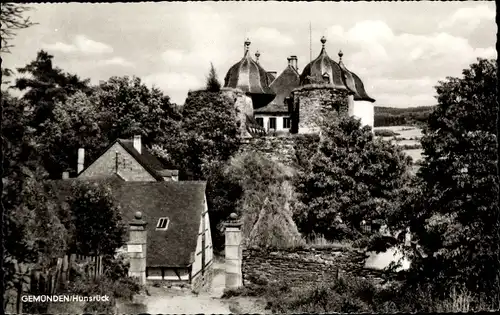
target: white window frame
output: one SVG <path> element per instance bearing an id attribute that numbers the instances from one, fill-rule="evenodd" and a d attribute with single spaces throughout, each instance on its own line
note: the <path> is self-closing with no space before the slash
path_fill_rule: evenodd
<path id="1" fill-rule="evenodd" d="M 290 129 L 291 127 L 291 118 L 289 117 L 283 117 L 283 129 Z M 286 123 L 284 122 L 288 121 L 288 126 L 286 126 Z"/>
<path id="2" fill-rule="evenodd" d="M 170 221 L 168 217 L 160 217 L 158 220 L 156 227 L 156 230 L 166 230 L 168 229 L 169 221 Z M 164 226 L 164 227 L 161 226 L 165 225 Z M 166 224 L 165 222 L 166 220 Z"/>

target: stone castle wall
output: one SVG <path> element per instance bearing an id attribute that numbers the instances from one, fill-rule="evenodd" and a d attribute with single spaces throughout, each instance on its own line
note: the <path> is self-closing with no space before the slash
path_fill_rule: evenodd
<path id="1" fill-rule="evenodd" d="M 240 135 L 243 137 L 249 137 L 250 135 L 247 130 L 246 125 L 246 116 L 253 117 L 253 106 L 252 99 L 239 89 L 227 88 L 222 88 L 221 93 L 232 102 L 234 102 L 234 105 L 237 110 L 237 118 L 240 123 Z"/>
<path id="2" fill-rule="evenodd" d="M 242 263 L 243 283 L 245 285 L 253 284 L 264 285 L 275 283 L 286 283 L 291 286 L 314 285 L 323 282 L 330 282 L 337 278 L 337 275 L 346 276 L 359 277 L 372 280 L 376 283 L 381 283 L 383 280 L 381 271 L 363 268 L 367 256 L 363 251 L 350 248 L 339 248 L 277 250 L 270 250 L 253 248 L 251 249 L 243 249 L 243 259 Z"/>
<path id="3" fill-rule="evenodd" d="M 304 133 L 313 132 L 317 130 L 324 113 L 333 110 L 337 111 L 340 114 L 347 114 L 349 105 L 348 96 L 348 91 L 336 89 L 326 85 L 311 84 L 292 91 L 292 96 L 290 100 L 293 111 L 299 114 L 293 116 L 298 118 L 298 133 Z"/>
<path id="4" fill-rule="evenodd" d="M 243 139 L 240 149 L 241 152 L 258 152 L 262 153 L 271 160 L 278 161 L 288 166 L 294 165 L 295 161 L 295 138 L 289 135 L 287 136 L 271 136 L 251 138 Z"/>

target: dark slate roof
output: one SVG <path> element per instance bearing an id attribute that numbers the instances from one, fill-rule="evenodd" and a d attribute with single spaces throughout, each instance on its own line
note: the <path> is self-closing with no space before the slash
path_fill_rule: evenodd
<path id="1" fill-rule="evenodd" d="M 133 221 L 136 211 L 142 211 L 143 219 L 148 223 L 147 227 L 148 231 L 147 262 L 148 267 L 162 266 L 167 267 L 186 267 L 193 263 L 192 256 L 196 250 L 197 240 L 200 224 L 201 215 L 205 208 L 205 195 L 206 183 L 189 181 L 171 182 L 125 182 L 115 175 L 101 178 L 83 179 L 71 179 L 50 181 L 51 185 L 62 202 L 71 192 L 71 183 L 78 180 L 107 182 L 110 186 L 113 196 L 118 203 L 122 212 L 122 218 L 127 222 Z M 166 231 L 155 231 L 159 217 L 168 217 L 170 221 Z"/>
<path id="2" fill-rule="evenodd" d="M 268 105 L 254 110 L 254 113 L 257 114 L 271 114 L 275 113 L 280 114 L 288 113 L 288 107 L 282 104 L 277 104 L 273 102 L 269 104 Z"/>
<path id="3" fill-rule="evenodd" d="M 250 41 L 249 43 L 248 39 L 245 43 L 245 52 L 243 58 L 237 63 L 232 66 L 226 74 L 224 87 L 234 88 L 238 88 L 247 93 L 256 94 L 267 94 L 272 95 L 274 94 L 270 88 L 269 89 L 270 79 L 268 73 L 255 61 L 251 57 L 249 50 Z"/>
<path id="4" fill-rule="evenodd" d="M 285 104 L 285 98 L 289 97 L 292 90 L 300 86 L 300 76 L 296 69 L 290 65 L 285 68 L 285 70 L 271 83 L 270 87 L 276 95 L 276 96 L 272 102 L 272 104 L 283 105 Z"/>
<path id="5" fill-rule="evenodd" d="M 321 41 L 323 45 L 322 49 L 318 57 L 309 63 L 304 69 L 300 77 L 300 84 L 305 85 L 315 83 L 310 81 L 312 77 L 322 80 L 325 73 L 328 77 L 329 82 L 334 88 L 347 90 L 354 94 L 354 99 L 374 102 L 375 100 L 367 95 L 367 93 L 361 80 L 358 76 L 348 70 L 345 66 L 342 61 L 338 63 L 331 59 L 328 55 L 325 48 L 326 39 L 323 37 Z M 342 53 L 339 51 L 339 57 L 342 57 Z"/>

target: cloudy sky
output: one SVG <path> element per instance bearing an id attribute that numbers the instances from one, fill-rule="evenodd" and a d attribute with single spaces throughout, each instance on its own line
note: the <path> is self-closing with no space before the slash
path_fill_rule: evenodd
<path id="1" fill-rule="evenodd" d="M 339 48 L 344 52 L 343 60 L 347 67 L 361 77 L 370 96 L 376 99 L 378 106 L 406 107 L 435 104 L 433 85 L 447 76 L 459 76 L 462 70 L 479 57 L 497 58 L 496 45 L 495 2 L 347 2 L 343 3 L 233 2 L 145 3 L 89 4 L 34 4 L 31 19 L 40 24 L 19 32 L 10 55 L 4 56 L 4 66 L 12 68 L 22 66 L 35 58 L 38 50 L 44 49 L 55 56 L 54 64 L 68 72 L 75 73 L 96 83 L 114 76 L 138 76 L 149 85 L 154 85 L 164 90 L 177 104 L 183 104 L 188 90 L 202 87 L 212 61 L 222 82 L 229 67 L 243 57 L 243 41 L 248 37 L 251 41 L 251 52 L 259 50 L 261 65 L 268 71 L 280 72 L 286 67 L 288 55 L 297 55 L 300 72 L 309 61 L 310 49 L 309 23 L 312 24 L 312 50 L 313 60 L 321 49 L 320 37 L 324 35 L 328 40 L 326 45 L 329 55 L 336 61 Z"/>

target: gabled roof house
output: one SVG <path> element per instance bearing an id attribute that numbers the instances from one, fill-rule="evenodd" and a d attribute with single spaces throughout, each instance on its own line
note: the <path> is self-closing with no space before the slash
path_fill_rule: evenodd
<path id="1" fill-rule="evenodd" d="M 94 161 L 85 168 L 82 164 L 84 160 L 79 154 L 79 175 L 75 178 L 52 181 L 52 186 L 63 202 L 71 192 L 71 184 L 77 181 L 96 181 L 106 183 L 111 189 L 112 195 L 120 207 L 125 223 L 131 222 L 138 211 L 142 213 L 143 220 L 147 222 L 146 279 L 154 281 L 163 280 L 192 284 L 204 282 L 213 262 L 213 251 L 207 202 L 205 192 L 207 183 L 199 181 L 177 181 L 177 170 L 170 170 L 142 144 L 139 137 L 134 137 L 134 141 L 119 139 L 114 142 Z"/>

